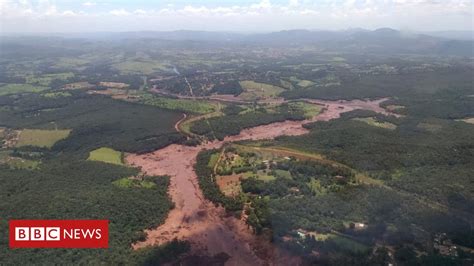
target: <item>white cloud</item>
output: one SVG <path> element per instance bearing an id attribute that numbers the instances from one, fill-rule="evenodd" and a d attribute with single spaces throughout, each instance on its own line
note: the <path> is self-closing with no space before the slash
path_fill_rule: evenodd
<path id="1" fill-rule="evenodd" d="M 141 9 L 136 9 L 133 13 L 137 15 L 146 15 L 147 13 L 145 10 Z"/>
<path id="2" fill-rule="evenodd" d="M 62 12 L 61 15 L 66 16 L 75 16 L 77 15 L 74 11 L 68 10 L 66 10 Z"/>
<path id="3" fill-rule="evenodd" d="M 97 3 L 93 2 L 84 2 L 82 5 L 86 7 L 92 7 L 97 5 Z"/>
<path id="4" fill-rule="evenodd" d="M 288 5 L 289 6 L 291 7 L 295 7 L 299 5 L 299 1 L 297 0 L 289 0 Z"/>
<path id="5" fill-rule="evenodd" d="M 116 16 L 127 16 L 131 14 L 131 13 L 127 11 L 124 9 L 115 9 L 110 11 L 109 10 L 109 14 Z"/>
<path id="6" fill-rule="evenodd" d="M 368 28 L 387 27 L 421 29 L 461 29 L 472 28 L 473 0 L 350 0 L 330 1 L 288 0 L 283 3 L 267 0 L 258 0 L 250 4 L 219 5 L 215 6 L 194 4 L 180 5 L 176 2 L 155 6 L 145 5 L 126 8 L 112 2 L 104 5 L 89 1 L 83 2 L 74 8 L 70 6 L 64 6 L 57 1 L 39 0 L 35 1 L 21 0 L 0 0 L 0 24 L 9 25 L 0 27 L 0 30 L 22 30 L 23 25 L 32 25 L 46 29 L 64 27 L 65 32 L 72 29 L 63 25 L 67 20 L 74 21 L 76 28 L 83 31 L 90 29 L 89 25 L 100 24 L 103 29 L 92 28 L 96 30 L 144 30 L 155 29 L 164 30 L 187 29 L 222 30 L 272 30 L 296 28 L 317 28 L 336 29 L 354 27 L 364 27 Z M 110 10 L 102 10 L 105 6 L 110 6 Z M 51 18 L 38 23 L 39 19 Z"/>
<path id="7" fill-rule="evenodd" d="M 268 9 L 272 7 L 272 5 L 270 1 L 271 0 L 262 0 L 260 3 L 256 4 L 254 4 L 250 5 L 250 9 Z"/>
<path id="8" fill-rule="evenodd" d="M 307 9 L 303 9 L 305 10 L 301 10 L 299 13 L 302 15 L 317 15 L 321 13 L 315 10 Z"/>

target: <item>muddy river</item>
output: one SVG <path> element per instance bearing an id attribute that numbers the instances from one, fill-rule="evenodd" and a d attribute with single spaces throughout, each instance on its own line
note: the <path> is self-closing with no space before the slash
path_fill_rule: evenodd
<path id="1" fill-rule="evenodd" d="M 217 207 L 204 198 L 203 194 L 198 185 L 198 179 L 193 168 L 198 153 L 205 149 L 219 148 L 225 143 L 243 140 L 254 140 L 271 139 L 284 135 L 302 135 L 309 131 L 301 126 L 314 121 L 326 121 L 340 117 L 341 113 L 359 109 L 371 110 L 383 114 L 392 114 L 378 105 L 387 99 L 382 99 L 372 101 L 363 101 L 359 100 L 347 101 L 332 101 L 310 100 L 305 101 L 325 106 L 325 111 L 311 119 L 300 121 L 288 121 L 269 124 L 243 130 L 239 135 L 229 136 L 222 141 L 215 141 L 204 143 L 196 147 L 192 147 L 174 144 L 153 152 L 139 155 L 131 154 L 126 157 L 127 164 L 141 168 L 147 175 L 167 175 L 171 176 L 169 194 L 175 205 L 174 209 L 170 211 L 165 223 L 156 228 L 146 231 L 148 237 L 145 241 L 134 244 L 132 248 L 136 249 L 152 245 L 161 245 L 175 238 L 190 241 L 193 253 L 212 256 L 221 252 L 227 253 L 230 257 L 225 265 L 260 265 L 264 264 L 277 265 L 294 265 L 299 264 L 299 259 L 291 256 L 259 237 L 255 236 L 244 221 L 228 215 L 222 207 Z"/>

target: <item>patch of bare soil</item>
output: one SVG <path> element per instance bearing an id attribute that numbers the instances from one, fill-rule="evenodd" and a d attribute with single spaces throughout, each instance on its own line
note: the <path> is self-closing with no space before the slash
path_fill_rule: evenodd
<path id="1" fill-rule="evenodd" d="M 266 238 L 255 236 L 244 220 L 240 220 L 228 214 L 222 207 L 217 206 L 205 199 L 198 185 L 198 179 L 193 168 L 198 153 L 205 149 L 220 148 L 224 143 L 243 140 L 250 140 L 271 139 L 283 135 L 301 135 L 309 131 L 301 126 L 306 123 L 317 121 L 326 121 L 337 118 L 342 113 L 357 109 L 369 109 L 384 114 L 388 113 L 378 105 L 385 99 L 374 101 L 330 101 L 306 100 L 315 104 L 324 105 L 325 111 L 314 118 L 302 121 L 287 121 L 265 125 L 243 130 L 239 135 L 226 137 L 223 141 L 214 141 L 205 143 L 195 147 L 174 144 L 148 154 L 131 154 L 126 157 L 126 161 L 133 166 L 140 167 L 143 172 L 149 175 L 171 175 L 169 194 L 176 207 L 171 210 L 165 222 L 156 229 L 146 230 L 147 240 L 133 244 L 132 248 L 137 249 L 152 245 L 161 245 L 175 238 L 190 241 L 193 254 L 211 256 L 221 253 L 229 254 L 230 258 L 226 261 L 225 265 L 300 265 L 300 259 L 292 256 L 271 244 Z"/>
<path id="2" fill-rule="evenodd" d="M 123 89 L 129 87 L 129 85 L 125 83 L 117 82 L 99 82 L 99 86 L 102 86 L 112 88 Z"/>
<path id="3" fill-rule="evenodd" d="M 240 181 L 243 175 L 239 174 L 232 174 L 234 175 L 219 176 L 216 178 L 216 182 L 220 190 L 225 195 L 229 197 L 233 197 L 237 196 L 240 192 Z"/>
<path id="4" fill-rule="evenodd" d="M 87 82 L 75 82 L 73 83 L 65 84 L 63 87 L 64 90 L 68 90 L 83 89 L 91 89 L 97 87 L 93 84 L 91 84 Z"/>
<path id="5" fill-rule="evenodd" d="M 228 94 L 215 94 L 208 96 L 188 96 L 179 94 L 175 94 L 159 88 L 155 85 L 150 91 L 154 93 L 169 96 L 176 97 L 180 99 L 201 100 L 205 100 L 221 102 L 237 103 L 238 104 L 252 103 L 253 102 L 243 99 L 239 96 Z M 278 97 L 270 97 L 272 98 L 262 99 L 257 102 L 260 104 L 281 104 L 285 102 L 284 98 Z"/>
<path id="6" fill-rule="evenodd" d="M 12 148 L 15 147 L 18 142 L 19 139 L 21 134 L 21 130 L 15 130 L 8 128 L 0 128 L 0 134 L 1 140 L 0 138 L 1 143 L 0 147 L 6 149 Z"/>

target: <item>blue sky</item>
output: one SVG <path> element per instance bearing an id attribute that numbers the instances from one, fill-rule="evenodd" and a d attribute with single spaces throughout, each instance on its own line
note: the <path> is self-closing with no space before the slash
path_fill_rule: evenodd
<path id="1" fill-rule="evenodd" d="M 0 32 L 78 32 L 111 31 L 170 30 L 188 29 L 194 30 L 259 32 L 300 28 L 311 29 L 327 29 L 334 30 L 360 27 L 370 29 L 382 27 L 390 27 L 404 30 L 425 31 L 450 30 L 473 30 L 473 18 L 474 0 L 304 0 L 241 0 L 220 1 L 214 0 L 201 1 L 177 0 L 151 1 L 141 0 L 76 0 L 0 0 Z"/>

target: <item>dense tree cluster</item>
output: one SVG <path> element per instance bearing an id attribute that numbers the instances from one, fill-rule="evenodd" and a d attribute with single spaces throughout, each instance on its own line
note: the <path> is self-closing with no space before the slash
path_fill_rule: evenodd
<path id="1" fill-rule="evenodd" d="M 206 150 L 198 154 L 197 160 L 194 168 L 198 177 L 199 185 L 202 190 L 205 197 L 213 202 L 217 204 L 222 204 L 227 210 L 232 211 L 237 211 L 242 209 L 243 202 L 238 198 L 230 198 L 225 196 L 220 190 L 215 181 L 215 177 L 213 173 L 213 169 L 208 165 L 211 155 L 217 151 L 215 150 Z"/>
<path id="2" fill-rule="evenodd" d="M 86 160 L 91 150 L 100 147 L 109 147 L 123 151 L 134 152 L 143 152 L 162 147 L 176 141 L 181 141 L 183 137 L 174 132 L 174 122 L 180 119 L 180 114 L 148 106 L 116 101 L 102 96 L 91 96 L 81 92 L 71 92 L 71 96 L 53 99 L 36 94 L 27 94 L 20 96 L 2 96 L 0 100 L 2 107 L 0 111 L 1 126 L 17 129 L 29 128 L 52 129 L 56 128 L 72 129 L 70 135 L 50 149 L 29 147 L 16 148 L 11 154 L 20 158 L 41 161 L 40 166 L 34 170 L 11 169 L 4 165 L 0 165 L 0 194 L 1 199 L 0 216 L 0 257 L 3 264 L 62 264 L 73 261 L 82 264 L 100 264 L 106 261 L 113 264 L 131 264 L 164 262 L 189 249 L 182 243 L 173 244 L 158 250 L 152 249 L 141 257 L 130 249 L 131 243 L 145 239 L 142 230 L 156 226 L 163 222 L 173 205 L 167 195 L 169 177 L 156 177 L 148 180 L 157 184 L 150 188 L 133 187 L 129 188 L 118 187 L 112 183 L 122 178 L 127 178 L 138 174 L 138 169 Z M 110 219 L 109 249 L 103 250 L 84 249 L 72 251 L 62 250 L 33 249 L 13 250 L 8 249 L 7 232 L 8 226 L 4 223 L 10 219 Z"/>
<path id="3" fill-rule="evenodd" d="M 72 129 L 70 136 L 52 148 L 57 151 L 69 151 L 76 154 L 89 151 L 102 146 L 110 147 L 118 150 L 139 153 L 152 151 L 172 143 L 184 141 L 184 137 L 175 131 L 174 124 L 182 114 L 149 106 L 113 100 L 107 97 L 99 96 L 92 96 L 79 92 L 74 92 L 72 96 L 53 99 L 34 94 L 25 95 L 20 98 L 12 96 L 2 96 L 0 100 L 6 108 L 0 110 L 0 117 L 1 125 L 10 128 L 39 128 L 52 129 L 56 128 Z"/>
<path id="4" fill-rule="evenodd" d="M 211 139 L 217 139 L 221 140 L 226 136 L 239 134 L 241 130 L 252 127 L 288 120 L 303 120 L 305 117 L 303 112 L 298 112 L 292 111 L 287 105 L 283 105 L 275 112 L 269 112 L 263 108 L 258 108 L 243 114 L 232 114 L 221 117 L 214 117 L 207 119 L 200 120 L 192 124 L 191 131 L 196 134 L 205 136 Z"/>

